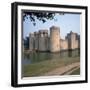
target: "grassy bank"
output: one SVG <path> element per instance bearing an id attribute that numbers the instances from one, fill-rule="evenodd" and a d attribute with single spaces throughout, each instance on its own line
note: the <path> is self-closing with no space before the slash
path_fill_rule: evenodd
<path id="1" fill-rule="evenodd" d="M 28 65 L 23 66 L 23 71 L 22 69 L 23 73 L 24 78 L 25 77 L 36 76 L 40 76 L 47 72 L 48 72 L 56 68 L 68 65 L 75 62 L 79 62 L 80 61 L 80 57 L 69 57 L 67 58 L 62 58 L 58 59 L 58 58 L 51 60 L 47 60 L 36 63 L 35 63 Z"/>
<path id="2" fill-rule="evenodd" d="M 73 71 L 70 75 L 80 75 L 80 68 L 76 69 L 78 70 Z"/>

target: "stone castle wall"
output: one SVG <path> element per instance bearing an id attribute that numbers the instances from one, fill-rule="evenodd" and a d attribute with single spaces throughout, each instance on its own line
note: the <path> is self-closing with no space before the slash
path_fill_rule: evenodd
<path id="1" fill-rule="evenodd" d="M 39 45 L 38 50 L 41 51 L 47 51 L 48 49 L 48 30 L 40 30 L 39 33 Z"/>
<path id="2" fill-rule="evenodd" d="M 60 49 L 63 50 L 67 50 L 68 48 L 68 41 L 63 39 L 61 39 L 60 42 Z"/>
<path id="3" fill-rule="evenodd" d="M 34 46 L 35 41 L 34 43 L 35 38 L 33 33 L 30 33 L 29 36 L 29 49 L 30 51 L 34 50 L 35 47 Z"/>
<path id="4" fill-rule="evenodd" d="M 37 50 L 38 50 L 38 46 L 39 48 L 38 44 L 39 45 L 38 39 L 39 41 L 38 32 L 34 32 L 34 39 L 35 45 L 34 49 Z"/>
<path id="5" fill-rule="evenodd" d="M 65 39 L 61 39 L 60 36 L 60 28 L 55 26 L 52 26 L 50 29 L 50 36 L 48 36 L 48 30 L 39 30 L 39 32 L 34 32 L 34 34 L 30 33 L 29 38 L 29 47 L 30 51 L 34 50 L 41 51 L 47 51 L 54 52 L 58 52 L 62 50 L 74 49 L 79 48 L 80 48 L 80 37 L 77 33 L 73 33 L 72 31 L 69 33 L 67 35 Z"/>

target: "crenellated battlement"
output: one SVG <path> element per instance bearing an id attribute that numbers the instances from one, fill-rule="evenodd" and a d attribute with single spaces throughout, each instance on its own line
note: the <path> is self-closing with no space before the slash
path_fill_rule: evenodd
<path id="1" fill-rule="evenodd" d="M 39 37 L 47 37 L 48 35 L 48 30 L 39 30 Z"/>

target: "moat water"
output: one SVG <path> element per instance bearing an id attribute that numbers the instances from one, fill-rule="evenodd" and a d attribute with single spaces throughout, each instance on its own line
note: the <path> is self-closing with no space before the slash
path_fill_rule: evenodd
<path id="1" fill-rule="evenodd" d="M 51 60 L 55 59 L 55 60 L 69 57 L 75 57 L 80 56 L 80 52 L 77 48 L 77 50 L 69 51 L 64 51 L 57 53 L 43 52 L 36 52 L 25 54 L 24 54 L 22 58 L 23 58 L 22 61 L 22 65 L 24 65 L 36 63 L 47 60 Z"/>

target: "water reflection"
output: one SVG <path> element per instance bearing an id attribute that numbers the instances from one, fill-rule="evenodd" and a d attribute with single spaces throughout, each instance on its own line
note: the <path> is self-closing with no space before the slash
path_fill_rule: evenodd
<path id="1" fill-rule="evenodd" d="M 75 50 L 71 51 L 73 50 L 70 50 L 66 51 L 62 51 L 58 53 L 42 52 L 35 52 L 27 54 L 24 54 L 23 57 L 22 63 L 23 65 L 28 64 L 39 62 L 43 61 L 44 60 L 49 60 L 56 59 L 56 60 L 61 58 L 72 57 L 79 56 L 80 55 L 80 51 L 79 50 Z"/>

